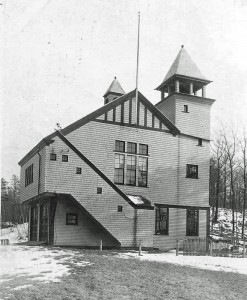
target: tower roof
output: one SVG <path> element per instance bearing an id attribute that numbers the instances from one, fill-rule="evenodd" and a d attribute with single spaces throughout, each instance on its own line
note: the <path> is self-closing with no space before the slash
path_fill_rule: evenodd
<path id="1" fill-rule="evenodd" d="M 210 82 L 204 76 L 198 68 L 184 48 L 183 44 L 178 54 L 169 70 L 164 79 L 162 83 L 157 89 L 161 86 L 172 77 L 176 75 L 178 75 L 197 79 Z"/>
<path id="2" fill-rule="evenodd" d="M 113 93 L 123 95 L 125 94 L 125 91 L 124 91 L 116 77 L 115 76 L 113 81 L 107 90 L 103 97 L 104 97 L 109 93 Z"/>

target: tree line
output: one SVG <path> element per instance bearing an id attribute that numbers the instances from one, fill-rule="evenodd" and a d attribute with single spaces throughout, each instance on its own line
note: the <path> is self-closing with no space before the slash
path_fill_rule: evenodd
<path id="1" fill-rule="evenodd" d="M 211 145 L 210 174 L 210 181 L 209 202 L 213 212 L 213 216 L 212 217 L 214 222 L 218 222 L 218 208 L 227 208 L 232 210 L 232 222 L 233 226 L 232 229 L 233 235 L 236 230 L 236 223 L 235 212 L 242 212 L 242 237 L 244 236 L 246 213 L 247 175 L 247 138 L 246 131 L 239 132 L 227 129 L 223 129 L 218 132 L 214 140 Z"/>

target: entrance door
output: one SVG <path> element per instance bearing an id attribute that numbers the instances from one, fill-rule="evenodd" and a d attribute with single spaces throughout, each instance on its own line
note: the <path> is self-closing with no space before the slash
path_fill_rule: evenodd
<path id="1" fill-rule="evenodd" d="M 41 204 L 40 207 L 40 239 L 38 240 L 43 241 L 48 241 L 48 203 L 44 204 Z"/>
<path id="2" fill-rule="evenodd" d="M 38 221 L 38 207 L 36 206 L 32 206 L 31 208 L 31 212 L 30 229 L 30 241 L 37 241 L 37 237 Z"/>

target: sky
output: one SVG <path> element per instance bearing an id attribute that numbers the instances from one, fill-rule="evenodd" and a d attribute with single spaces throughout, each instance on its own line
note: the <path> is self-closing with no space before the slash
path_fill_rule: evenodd
<path id="1" fill-rule="evenodd" d="M 88 114 L 103 105 L 103 95 L 116 75 L 124 90 L 128 92 L 135 88 L 138 10 L 141 14 L 139 73 L 139 90 L 154 104 L 160 100 L 160 92 L 154 90 L 163 80 L 180 49 L 182 44 L 204 76 L 213 82 L 207 86 L 207 97 L 216 99 L 211 111 L 212 122 L 211 127 L 212 132 L 219 130 L 222 124 L 242 128 L 247 124 L 247 62 L 246 58 L 247 38 L 247 0 L 147 0 L 143 1 L 127 0 L 87 0 L 56 1 L 52 0 L 11 0 L 0 6 L 3 11 L 2 41 L 3 47 L 2 57 L 1 120 L 1 176 L 9 180 L 12 174 L 20 174 L 20 168 L 17 163 L 43 138 L 54 131 L 57 122 L 64 127 Z"/>

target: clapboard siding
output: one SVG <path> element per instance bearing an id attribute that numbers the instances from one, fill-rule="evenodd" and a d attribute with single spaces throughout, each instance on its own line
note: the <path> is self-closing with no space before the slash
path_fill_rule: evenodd
<path id="1" fill-rule="evenodd" d="M 31 198 L 38 195 L 39 173 L 39 159 L 41 164 L 40 173 L 40 187 L 39 192 L 42 193 L 45 191 L 45 173 L 46 167 L 45 169 L 46 157 L 46 148 L 48 147 L 44 147 L 40 152 L 41 159 L 40 161 L 39 154 L 37 154 L 34 156 L 28 161 L 23 165 L 21 166 L 20 179 L 20 198 L 21 202 L 22 202 Z M 32 163 L 33 165 L 33 182 L 27 186 L 25 188 L 25 172 L 26 168 L 30 166 Z"/>
<path id="2" fill-rule="evenodd" d="M 155 106 L 173 123 L 174 124 L 176 124 L 176 107 L 175 102 L 173 97 L 170 97 L 160 102 Z M 181 131 L 181 128 L 180 129 Z"/>

